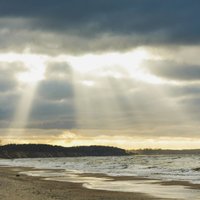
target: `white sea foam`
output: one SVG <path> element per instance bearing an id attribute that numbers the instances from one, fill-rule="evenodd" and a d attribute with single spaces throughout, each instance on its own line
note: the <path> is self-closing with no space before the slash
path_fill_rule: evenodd
<path id="1" fill-rule="evenodd" d="M 139 156 L 117 157 L 93 157 L 71 158 L 47 158 L 25 159 L 18 159 L 8 160 L 0 159 L 0 166 L 10 166 L 31 167 L 39 169 L 61 169 L 73 171 L 77 173 L 102 173 L 107 174 L 113 176 L 136 176 L 147 177 L 155 179 L 168 180 L 179 180 L 188 181 L 192 183 L 200 183 L 200 171 L 194 169 L 200 168 L 200 155 L 177 155 L 151 156 L 147 156 Z"/>
<path id="2" fill-rule="evenodd" d="M 34 171 L 30 171 L 22 172 L 20 173 L 31 176 L 43 177 L 44 180 L 48 180 L 55 181 L 64 182 L 81 183 L 85 188 L 90 189 L 101 190 L 114 191 L 143 193 L 154 197 L 181 200 L 200 200 L 200 190 L 192 189 L 188 187 L 181 185 L 162 185 L 161 181 L 155 180 L 124 180 L 120 181 L 110 177 L 107 178 L 103 177 L 89 177 L 85 174 L 84 176 L 79 174 L 75 174 L 72 172 L 48 170 L 39 170 Z"/>
<path id="3" fill-rule="evenodd" d="M 112 181 L 110 182 L 100 181 L 88 183 L 83 184 L 83 186 L 89 189 L 95 189 L 111 191 L 132 192 L 143 193 L 159 198 L 163 198 L 181 200 L 200 200 L 200 191 L 198 190 L 191 189 L 184 186 L 179 185 L 173 186 L 175 185 L 161 185 L 160 182 L 156 181 L 149 180 L 149 181 L 145 180 L 141 181 L 142 180 L 132 180 L 130 181 Z"/>
<path id="4" fill-rule="evenodd" d="M 200 167 L 200 156 L 196 155 L 191 156 L 185 155 L 181 156 L 172 155 L 168 156 L 140 156 L 118 157 L 94 157 L 72 158 L 47 158 L 25 159 L 18 159 L 8 160 L 0 159 L 0 166 L 12 166 L 27 167 L 31 167 L 39 169 L 59 169 L 72 170 L 77 172 L 90 173 L 104 173 L 113 176 L 138 176 L 154 178 L 158 179 L 171 180 L 182 180 L 189 181 L 193 183 L 200 183 L 200 172 L 194 170 Z"/>

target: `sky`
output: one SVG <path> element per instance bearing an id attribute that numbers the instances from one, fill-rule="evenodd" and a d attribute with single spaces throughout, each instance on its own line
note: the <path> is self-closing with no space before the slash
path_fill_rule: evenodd
<path id="1" fill-rule="evenodd" d="M 0 5 L 0 139 L 1 144 L 16 143 L 43 143 L 67 146 L 92 145 L 104 145 L 115 146 L 128 149 L 149 148 L 178 149 L 200 148 L 200 25 L 199 0 L 170 0 L 166 1 L 154 0 L 61 0 L 20 0 L 16 2 L 9 0 L 1 0 Z"/>

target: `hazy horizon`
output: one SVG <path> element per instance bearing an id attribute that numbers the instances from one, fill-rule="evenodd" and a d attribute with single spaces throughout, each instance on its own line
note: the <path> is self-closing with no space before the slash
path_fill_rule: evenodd
<path id="1" fill-rule="evenodd" d="M 114 146 L 127 149 L 159 148 L 166 149 L 200 149 L 200 143 L 200 50 L 199 1 L 174 0 L 170 1 L 150 0 L 119 0 L 101 1 L 88 0 L 48 1 L 30 0 L 26 1 L 20 0 L 17 4 L 9 0 L 0 3 L 0 40 L 1 44 L 0 53 L 0 139 L 2 144 L 15 143 L 41 143 L 66 146 L 97 145 L 103 145 Z"/>

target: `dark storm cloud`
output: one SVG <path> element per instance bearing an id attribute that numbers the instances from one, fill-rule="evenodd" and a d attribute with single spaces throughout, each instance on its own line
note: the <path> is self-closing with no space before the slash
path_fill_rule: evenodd
<path id="1" fill-rule="evenodd" d="M 44 123 L 48 123 L 48 121 L 55 124 L 55 122 L 60 122 L 67 119 L 68 117 L 71 121 L 72 120 L 75 113 L 74 112 L 73 106 L 72 102 L 53 102 L 43 101 L 40 99 L 39 99 L 35 101 L 33 105 L 31 114 L 30 118 L 34 121 L 31 122 L 37 121 L 39 123 L 37 124 Z M 57 127 L 59 127 L 58 125 Z"/>
<path id="2" fill-rule="evenodd" d="M 71 67 L 66 63 L 57 63 L 52 62 L 48 63 L 45 75 L 46 79 L 40 82 L 38 86 L 36 97 L 33 103 L 32 108 L 30 115 L 30 119 L 27 127 L 32 128 L 36 128 L 49 129 L 53 128 L 60 129 L 65 128 L 69 129 L 76 128 L 75 108 L 74 95 L 74 88 L 75 86 L 72 81 L 72 76 Z"/>
<path id="3" fill-rule="evenodd" d="M 74 102 L 72 98 L 67 99 L 64 93 L 61 97 L 66 99 L 61 100 L 57 100 L 58 96 L 57 94 L 53 93 L 52 92 L 51 98 L 47 99 L 44 99 L 40 97 L 36 98 L 32 106 L 28 124 L 27 126 L 33 128 L 41 128 L 48 129 L 52 128 L 57 129 L 68 128 L 66 129 L 76 128 L 75 122 L 76 122 L 75 110 L 74 105 L 75 107 Z M 66 89 L 61 88 L 65 85 L 60 85 L 60 88 L 57 88 L 58 90 L 63 91 Z M 49 93 L 53 91 L 55 91 L 50 89 Z M 55 96 L 52 95 L 54 94 Z M 53 99 L 54 101 L 51 100 Z"/>
<path id="4" fill-rule="evenodd" d="M 195 84 L 196 83 L 192 84 L 187 84 L 172 86 L 167 86 L 163 87 L 163 90 L 170 96 L 177 98 L 188 98 L 197 97 L 199 96 L 200 98 L 200 84 Z"/>
<path id="5" fill-rule="evenodd" d="M 71 0 L 65 1 L 45 0 L 41 1 L 37 0 L 20 0 L 16 3 L 10 0 L 0 2 L 0 18 L 22 18 L 30 20 L 30 24 L 25 26 L 29 29 L 34 28 L 47 31 L 63 32 L 67 32 L 72 35 L 75 34 L 90 38 L 90 37 L 106 33 L 114 35 L 131 35 L 139 37 L 139 42 L 137 37 L 135 42 L 144 43 L 175 43 L 195 43 L 200 41 L 199 10 L 200 2 L 197 0 L 190 1 L 186 0 L 171 0 L 167 1 L 153 0 L 108 0 L 110 1 L 100 0 L 95 1 L 93 0 Z"/>
<path id="6" fill-rule="evenodd" d="M 69 98 L 73 98 L 73 87 L 72 83 L 68 82 L 69 81 L 55 80 L 48 80 L 41 82 L 38 91 L 38 95 L 46 99 L 51 100 L 61 100 Z"/>
<path id="7" fill-rule="evenodd" d="M 19 98 L 20 96 L 16 93 L 1 93 L 0 91 L 0 129 L 3 128 L 7 128 L 11 125 L 12 119 L 13 121 L 15 111 L 20 98 Z"/>
<path id="8" fill-rule="evenodd" d="M 200 65 L 195 65 L 182 63 L 178 63 L 174 61 L 169 61 L 166 60 L 162 61 L 154 61 L 152 62 L 150 61 L 145 64 L 150 71 L 152 73 L 158 76 L 159 77 L 165 78 L 170 80 L 185 81 L 199 81 L 200 79 Z"/>

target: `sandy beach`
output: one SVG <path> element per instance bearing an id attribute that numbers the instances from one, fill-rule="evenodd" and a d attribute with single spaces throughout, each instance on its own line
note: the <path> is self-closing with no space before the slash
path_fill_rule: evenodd
<path id="1" fill-rule="evenodd" d="M 62 182 L 49 181 L 41 180 L 41 178 L 35 177 L 31 177 L 24 175 L 18 175 L 18 168 L 0 168 L 0 177 L 1 175 L 0 184 L 0 199 L 5 200 L 149 200 L 160 199 L 144 195 L 146 194 L 136 193 L 115 192 L 96 190 L 92 190 L 83 188 L 81 184 L 76 183 Z"/>

